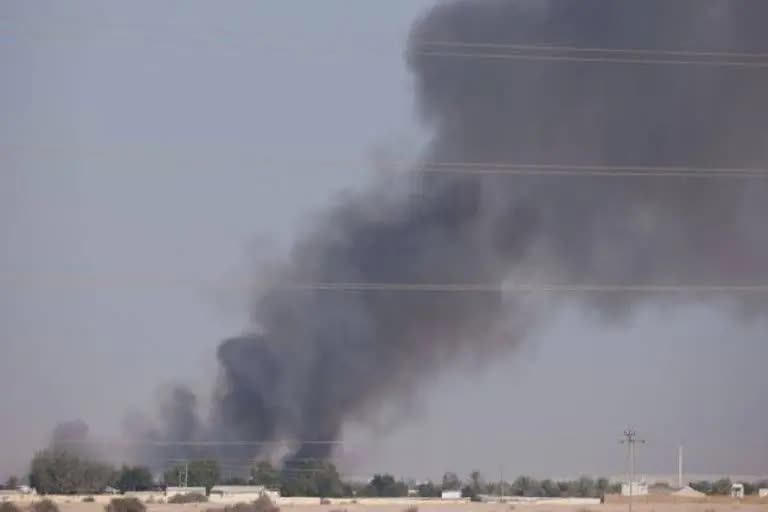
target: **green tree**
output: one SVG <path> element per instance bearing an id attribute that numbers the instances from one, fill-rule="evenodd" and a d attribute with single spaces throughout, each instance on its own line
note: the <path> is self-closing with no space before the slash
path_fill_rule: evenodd
<path id="1" fill-rule="evenodd" d="M 587 476 L 583 476 L 578 479 L 577 484 L 577 497 L 595 497 L 599 496 L 599 494 L 595 480 Z"/>
<path id="2" fill-rule="evenodd" d="M 712 484 L 710 481 L 702 480 L 703 481 L 691 482 L 690 481 L 689 486 L 693 489 L 706 494 L 712 494 Z"/>
<path id="3" fill-rule="evenodd" d="M 116 472 L 111 466 L 101 463 L 80 458 L 68 452 L 59 450 L 44 450 L 36 454 L 31 463 L 30 478 L 30 483 L 40 494 L 59 494 L 92 493 L 101 492 L 104 488 L 113 484 L 116 479 Z"/>
<path id="4" fill-rule="evenodd" d="M 723 478 L 718 480 L 712 484 L 712 493 L 718 495 L 729 495 L 731 491 L 732 485 L 732 481 L 728 478 Z"/>
<path id="5" fill-rule="evenodd" d="M 542 494 L 541 485 L 536 479 L 528 476 L 519 476 L 512 484 L 511 494 L 518 496 L 538 496 Z"/>
<path id="6" fill-rule="evenodd" d="M 19 479 L 15 476 L 10 476 L 6 481 L 5 486 L 4 484 L 5 489 L 12 490 L 18 488 L 19 484 Z"/>
<path id="7" fill-rule="evenodd" d="M 474 495 L 481 493 L 483 483 L 482 482 L 482 474 L 476 470 L 471 472 L 470 477 L 471 485 L 470 483 Z"/>
<path id="8" fill-rule="evenodd" d="M 148 468 L 140 466 L 131 467 L 127 466 L 123 466 L 120 471 L 119 475 L 117 479 L 116 486 L 121 492 L 132 491 L 143 491 L 150 490 L 153 485 L 153 480 L 151 472 Z"/>
<path id="9" fill-rule="evenodd" d="M 218 482 L 220 477 L 220 473 L 218 465 L 215 460 L 207 459 L 200 459 L 190 461 L 187 466 L 183 465 L 178 465 L 167 471 L 164 475 L 164 480 L 167 486 L 180 486 L 183 482 L 181 479 L 186 472 L 187 475 L 187 485 L 190 487 L 205 487 L 207 493 Z"/>
<path id="10" fill-rule="evenodd" d="M 440 488 L 430 481 L 424 483 L 418 484 L 416 487 L 420 497 L 424 498 L 441 497 L 441 492 Z"/>
<path id="11" fill-rule="evenodd" d="M 549 479 L 541 481 L 541 487 L 543 494 L 543 496 L 548 497 L 560 497 L 561 493 L 560 489 L 556 482 Z"/>
<path id="12" fill-rule="evenodd" d="M 744 487 L 744 491 L 745 495 L 751 495 L 756 493 L 757 492 L 757 488 L 755 483 L 749 482 L 740 482 Z"/>
<path id="13" fill-rule="evenodd" d="M 461 482 L 457 475 L 453 472 L 446 472 L 443 477 L 442 484 L 442 490 L 461 490 Z"/>
<path id="14" fill-rule="evenodd" d="M 407 485 L 403 481 L 398 481 L 390 474 L 376 474 L 362 492 L 365 496 L 376 497 L 397 497 L 406 496 L 408 491 Z"/>
<path id="15" fill-rule="evenodd" d="M 288 496 L 308 496 L 331 497 L 340 497 L 347 491 L 341 480 L 335 465 L 325 461 L 313 460 L 291 461 L 282 471 L 280 475 L 281 483 L 281 494 Z"/>
<path id="16" fill-rule="evenodd" d="M 236 477 L 230 477 L 222 480 L 222 485 L 248 485 L 249 482 L 246 479 L 242 477 L 238 477 L 234 476 Z"/>
<path id="17" fill-rule="evenodd" d="M 258 462 L 254 468 L 251 468 L 250 477 L 253 484 L 258 485 L 262 485 L 268 488 L 276 488 L 280 486 L 281 482 L 280 472 L 275 468 L 273 466 L 270 461 L 266 460 Z"/>

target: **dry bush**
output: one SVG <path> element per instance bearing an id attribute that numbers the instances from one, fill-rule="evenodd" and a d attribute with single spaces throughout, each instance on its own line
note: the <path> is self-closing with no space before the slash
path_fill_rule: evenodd
<path id="1" fill-rule="evenodd" d="M 30 507 L 30 512 L 59 512 L 59 508 L 58 505 L 49 499 L 44 499 L 41 501 L 33 503 Z"/>
<path id="2" fill-rule="evenodd" d="M 254 509 L 253 512 L 279 512 L 279 507 L 273 503 L 269 496 L 265 494 L 257 499 L 253 504 Z"/>
<path id="3" fill-rule="evenodd" d="M 82 499 L 83 502 L 95 502 L 95 498 L 92 496 L 87 496 Z"/>
<path id="4" fill-rule="evenodd" d="M 331 505 L 331 500 L 327 498 L 321 498 L 320 503 L 322 505 Z"/>
<path id="5" fill-rule="evenodd" d="M 20 508 L 18 506 L 11 502 L 3 502 L 1 503 L 0 504 L 0 512 L 22 512 Z"/>
<path id="6" fill-rule="evenodd" d="M 132 497 L 124 497 L 122 498 L 113 498 L 108 505 L 105 506 L 105 512 L 146 512 L 146 507 L 138 498 Z"/>
<path id="7" fill-rule="evenodd" d="M 280 509 L 274 504 L 268 496 L 262 495 L 257 500 L 252 503 L 239 503 L 218 509 L 208 509 L 207 512 L 279 512 Z"/>
<path id="8" fill-rule="evenodd" d="M 223 508 L 217 509 L 208 509 L 208 512 L 253 512 L 253 504 L 249 503 L 241 502 L 233 505 L 228 505 Z"/>
<path id="9" fill-rule="evenodd" d="M 185 494 L 179 494 L 175 495 L 168 499 L 168 503 L 175 504 L 181 504 L 198 503 L 207 502 L 208 498 L 204 495 L 197 493 L 189 493 Z"/>
<path id="10" fill-rule="evenodd" d="M 414 505 L 410 506 L 405 509 L 404 508 L 404 512 L 418 512 L 418 507 Z"/>

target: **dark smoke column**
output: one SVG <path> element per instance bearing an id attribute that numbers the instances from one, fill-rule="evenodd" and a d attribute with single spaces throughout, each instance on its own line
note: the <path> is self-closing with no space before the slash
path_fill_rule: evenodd
<path id="1" fill-rule="evenodd" d="M 335 204 L 295 246 L 274 289 L 259 298 L 253 312 L 253 333 L 225 341 L 217 351 L 222 370 L 211 428 L 217 439 L 297 440 L 297 456 L 328 457 L 332 445 L 306 442 L 336 440 L 346 420 L 361 419 L 384 403 L 416 393 L 425 380 L 466 352 L 482 359 L 512 347 L 526 333 L 522 326 L 551 310 L 529 312 L 522 297 L 490 291 L 457 292 L 285 290 L 287 283 L 352 283 L 481 284 L 502 286 L 505 280 L 569 284 L 752 284 L 768 277 L 768 239 L 765 228 L 767 197 L 765 180 L 644 177 L 458 176 L 416 174 L 400 187 L 379 186 Z M 510 60 L 426 54 L 432 42 L 557 44 L 593 47 L 767 52 L 768 3 L 713 0 L 561 0 L 470 0 L 439 3 L 414 26 L 407 59 L 416 81 L 420 114 L 435 134 L 424 156 L 430 162 L 489 162 L 667 166 L 768 167 L 768 103 L 768 71 L 696 65 L 650 65 Z M 569 296 L 612 316 L 642 301 L 662 300 L 652 295 Z"/>

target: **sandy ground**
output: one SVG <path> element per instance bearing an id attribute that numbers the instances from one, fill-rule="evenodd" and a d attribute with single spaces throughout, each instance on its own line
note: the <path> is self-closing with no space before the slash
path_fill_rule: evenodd
<path id="1" fill-rule="evenodd" d="M 418 512 L 436 512 L 440 511 L 457 512 L 627 512 L 628 508 L 625 503 L 612 503 L 591 506 L 555 505 L 510 505 L 487 503 L 468 503 L 456 504 L 435 503 L 418 505 Z M 722 503 L 708 501 L 697 503 L 634 503 L 633 512 L 768 512 L 768 502 L 756 502 L 748 503 L 726 502 Z M 372 505 L 347 504 L 343 505 L 285 505 L 281 507 L 282 512 L 402 512 L 407 508 L 402 505 Z M 149 504 L 147 512 L 201 512 L 217 506 L 211 504 L 189 504 L 185 505 Z M 60 505 L 61 512 L 103 512 L 104 506 L 97 503 L 65 503 Z"/>

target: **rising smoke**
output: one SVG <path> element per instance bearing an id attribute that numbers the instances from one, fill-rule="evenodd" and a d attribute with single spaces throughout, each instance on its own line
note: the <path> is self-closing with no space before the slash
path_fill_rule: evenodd
<path id="1" fill-rule="evenodd" d="M 225 341 L 217 348 L 221 371 L 209 420 L 198 425 L 194 396 L 181 392 L 168 414 L 165 436 L 176 440 L 213 439 L 296 440 L 295 457 L 328 457 L 333 445 L 311 443 L 337 439 L 346 421 L 365 418 L 382 405 L 417 392 L 425 380 L 466 353 L 483 360 L 514 346 L 526 333 L 526 327 L 548 313 L 527 295 L 486 290 L 457 292 L 288 290 L 287 283 L 482 283 L 501 287 L 508 282 L 625 285 L 704 285 L 765 283 L 768 272 L 768 189 L 763 179 L 626 176 L 501 176 L 414 174 L 397 187 L 377 184 L 334 205 L 297 243 L 274 285 L 255 302 L 250 333 Z M 726 167 L 768 167 L 768 70 L 722 66 L 533 61 L 465 56 L 492 50 L 431 42 L 556 44 L 586 47 L 670 49 L 742 52 L 768 50 L 768 3 L 725 0 L 559 0 L 468 0 L 437 4 L 412 30 L 407 58 L 416 83 L 419 113 L 434 135 L 424 156 L 425 162 L 454 162 Z M 639 302 L 670 300 L 669 294 L 587 293 L 566 296 L 613 319 Z M 716 297 L 724 307 L 745 306 L 765 312 L 765 302 L 724 294 Z M 703 297 L 678 294 L 674 300 L 699 300 Z"/>

